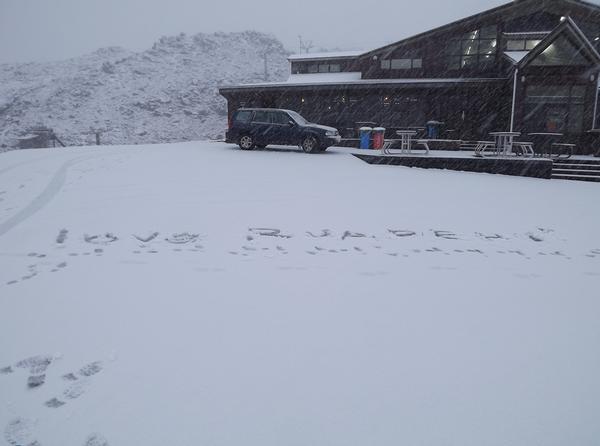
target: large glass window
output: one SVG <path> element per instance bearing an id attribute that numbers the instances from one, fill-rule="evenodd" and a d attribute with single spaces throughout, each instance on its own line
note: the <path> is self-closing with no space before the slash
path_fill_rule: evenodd
<path id="1" fill-rule="evenodd" d="M 526 110 L 525 121 L 529 131 L 569 133 L 580 133 L 583 128 L 584 102 L 586 90 L 586 86 L 546 86 L 532 85 L 526 88 Z"/>
<path id="2" fill-rule="evenodd" d="M 317 73 L 337 73 L 342 71 L 342 64 L 338 62 L 339 63 L 320 63 L 315 62 L 307 64 L 304 70 L 300 71 L 302 74 L 307 72 L 312 74 Z"/>
<path id="3" fill-rule="evenodd" d="M 539 39 L 512 39 L 507 41 L 506 46 L 507 51 L 520 51 L 531 50 L 536 46 L 542 41 Z"/>
<path id="4" fill-rule="evenodd" d="M 446 45 L 446 64 L 448 68 L 452 70 L 467 69 L 475 69 L 486 64 L 493 63 L 497 50 L 497 26 L 489 26 L 463 34 L 461 37 L 449 40 Z"/>
<path id="5" fill-rule="evenodd" d="M 416 59 L 406 58 L 398 58 L 394 59 L 381 59 L 381 68 L 384 70 L 400 70 L 421 69 L 423 63 L 421 58 Z"/>
<path id="6" fill-rule="evenodd" d="M 412 67 L 412 60 L 410 59 L 392 59 L 391 62 L 391 69 L 404 69 L 402 70 L 411 69 Z"/>
<path id="7" fill-rule="evenodd" d="M 589 61 L 582 55 L 580 49 L 565 36 L 560 36 L 537 57 L 531 62 L 532 65 L 541 66 L 571 66 L 575 65 L 579 66 L 584 65 L 588 65 Z"/>

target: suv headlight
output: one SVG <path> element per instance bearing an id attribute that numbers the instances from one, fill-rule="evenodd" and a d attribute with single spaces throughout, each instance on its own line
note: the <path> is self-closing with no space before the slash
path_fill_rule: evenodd
<path id="1" fill-rule="evenodd" d="M 338 131 L 327 131 L 326 134 L 326 136 L 331 137 L 336 136 L 338 135 Z"/>

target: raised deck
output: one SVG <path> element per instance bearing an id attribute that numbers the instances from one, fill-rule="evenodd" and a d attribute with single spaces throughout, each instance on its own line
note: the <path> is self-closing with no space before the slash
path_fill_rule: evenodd
<path id="1" fill-rule="evenodd" d="M 553 163 L 550 159 L 528 158 L 512 158 L 500 157 L 478 158 L 466 153 L 440 154 L 432 153 L 428 155 L 384 155 L 372 153 L 361 153 L 353 152 L 354 156 L 370 164 L 377 165 L 389 165 L 430 169 L 441 169 L 470 172 L 497 174 L 547 179 L 552 178 L 553 170 Z"/>

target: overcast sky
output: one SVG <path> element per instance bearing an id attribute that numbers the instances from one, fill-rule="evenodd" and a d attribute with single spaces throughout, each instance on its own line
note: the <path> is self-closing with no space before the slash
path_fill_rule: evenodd
<path id="1" fill-rule="evenodd" d="M 19 62 L 56 60 L 81 55 L 105 46 L 120 46 L 133 50 L 147 50 L 161 35 L 173 35 L 183 32 L 191 34 L 202 32 L 255 30 L 275 34 L 290 51 L 298 52 L 298 35 L 313 42 L 316 48 L 365 49 L 376 47 L 502 4 L 507 0 L 385 0 L 381 1 L 315 0 L 38 0 L 0 0 L 0 62 Z"/>

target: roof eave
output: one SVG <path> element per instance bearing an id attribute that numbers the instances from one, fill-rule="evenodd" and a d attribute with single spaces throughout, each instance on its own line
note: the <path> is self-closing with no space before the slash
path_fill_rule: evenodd
<path id="1" fill-rule="evenodd" d="M 312 87 L 361 87 L 395 85 L 393 86 L 404 85 L 424 86 L 431 85 L 456 85 L 472 83 L 479 83 L 502 82 L 508 78 L 467 78 L 445 79 L 430 78 L 428 79 L 372 79 L 343 82 L 296 83 L 249 84 L 226 86 L 219 87 L 219 93 L 224 93 L 242 90 L 261 89 L 293 88 Z"/>
<path id="2" fill-rule="evenodd" d="M 370 51 L 360 56 L 361 58 L 364 57 L 371 56 L 382 51 L 392 48 L 396 46 L 406 44 L 425 37 L 429 35 L 436 35 L 454 27 L 469 23 L 478 19 L 484 15 L 490 15 L 497 14 L 514 7 L 516 3 L 533 3 L 538 0 L 518 0 L 498 6 L 494 8 L 477 13 L 462 19 L 460 19 L 450 23 L 418 34 L 407 38 Z"/>
<path id="3" fill-rule="evenodd" d="M 571 31 L 580 41 L 580 43 L 586 47 L 592 57 L 595 61 L 596 65 L 600 65 L 600 55 L 598 52 L 578 26 L 570 17 L 566 17 L 564 21 L 563 21 L 549 34 L 516 65 L 520 70 L 526 66 L 534 59 L 540 55 L 559 35 L 567 30 Z"/>

